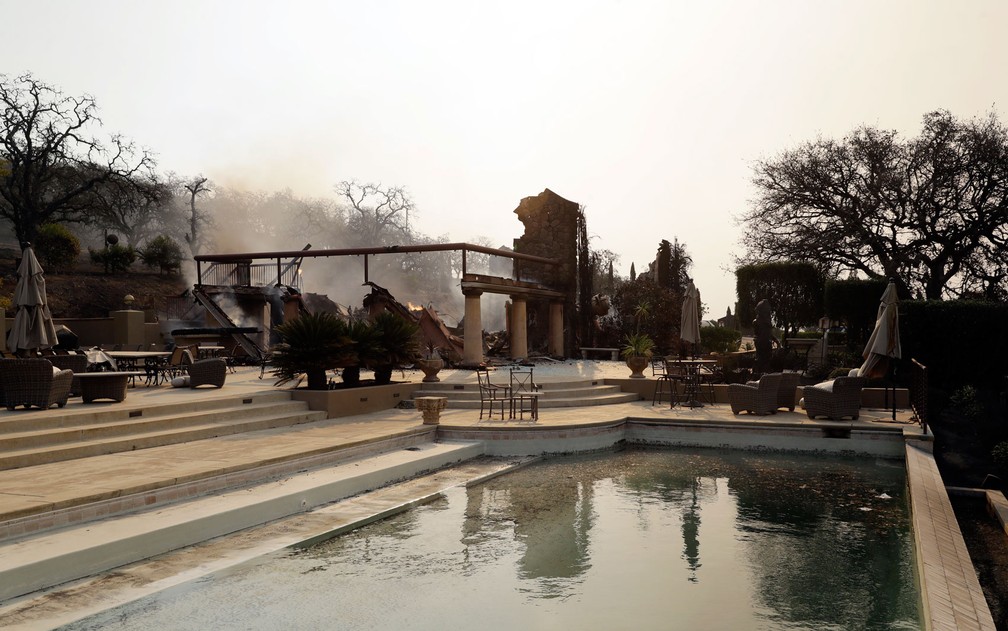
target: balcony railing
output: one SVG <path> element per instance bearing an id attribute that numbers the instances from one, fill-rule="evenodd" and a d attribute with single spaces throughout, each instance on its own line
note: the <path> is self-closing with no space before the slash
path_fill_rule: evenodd
<path id="1" fill-rule="evenodd" d="M 298 272 L 300 266 L 294 265 L 280 268 L 274 263 L 248 263 L 244 262 L 232 263 L 217 262 L 210 265 L 201 271 L 201 284 L 223 286 L 252 287 L 274 286 L 278 284 L 288 286 L 300 290 L 301 276 Z"/>
<path id="2" fill-rule="evenodd" d="M 910 393 L 910 402 L 914 417 L 920 424 L 924 432 L 927 432 L 928 417 L 927 414 L 928 380 L 927 368 L 915 359 L 911 359 L 911 369 L 912 375 Z"/>

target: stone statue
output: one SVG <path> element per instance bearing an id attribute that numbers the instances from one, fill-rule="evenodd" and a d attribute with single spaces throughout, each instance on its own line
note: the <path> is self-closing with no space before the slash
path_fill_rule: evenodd
<path id="1" fill-rule="evenodd" d="M 775 342 L 780 343 L 773 334 L 771 314 L 772 312 L 770 303 L 764 298 L 756 305 L 756 317 L 753 322 L 755 350 L 755 373 L 763 374 L 769 371 L 773 345 Z"/>

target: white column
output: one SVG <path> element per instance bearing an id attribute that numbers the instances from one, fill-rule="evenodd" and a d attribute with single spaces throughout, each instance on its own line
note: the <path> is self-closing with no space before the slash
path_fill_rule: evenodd
<path id="1" fill-rule="evenodd" d="M 478 291 L 465 292 L 464 326 L 463 333 L 464 337 L 463 362 L 467 365 L 477 365 L 483 361 L 483 343 L 481 317 L 481 304 L 480 300 L 482 292 Z"/>
<path id="2" fill-rule="evenodd" d="M 564 356 L 563 315 L 563 303 L 559 302 L 551 302 L 549 309 L 549 321 L 548 338 L 549 340 L 548 351 L 551 356 L 558 357 Z"/>
<path id="3" fill-rule="evenodd" d="M 510 343 L 511 355 L 513 359 L 526 358 L 528 354 L 527 339 L 527 314 L 526 301 L 523 296 L 512 296 L 511 321 L 511 334 Z"/>

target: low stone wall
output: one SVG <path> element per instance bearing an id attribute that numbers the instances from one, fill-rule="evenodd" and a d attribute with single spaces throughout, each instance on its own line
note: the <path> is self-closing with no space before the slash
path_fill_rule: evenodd
<path id="1" fill-rule="evenodd" d="M 655 388 L 656 380 L 650 377 L 646 379 L 605 379 L 604 384 L 609 385 L 618 385 L 625 392 L 638 394 L 642 399 L 649 400 L 653 397 Z M 869 408 L 886 408 L 886 394 L 884 389 L 878 388 L 864 388 L 862 392 L 862 407 Z M 897 388 L 895 392 L 897 409 L 909 409 L 909 391 L 904 388 Z M 728 404 L 728 384 L 713 384 L 715 402 Z M 803 396 L 803 386 L 798 386 L 796 393 L 796 404 Z M 894 393 L 890 389 L 888 407 L 892 405 L 891 397 Z M 706 393 L 706 384 L 704 388 Z"/>

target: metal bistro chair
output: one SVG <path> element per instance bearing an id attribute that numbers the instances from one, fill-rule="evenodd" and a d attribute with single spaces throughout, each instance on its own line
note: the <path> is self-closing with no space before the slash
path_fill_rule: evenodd
<path id="1" fill-rule="evenodd" d="M 510 386 L 511 408 L 510 418 L 515 418 L 516 408 L 519 419 L 524 420 L 524 412 L 529 411 L 532 422 L 538 421 L 539 411 L 538 399 L 539 395 L 539 386 L 535 384 L 533 377 L 533 367 L 526 368 L 512 368 L 510 372 Z"/>
<path id="2" fill-rule="evenodd" d="M 685 382 L 687 375 L 685 367 L 680 362 L 661 358 L 661 368 L 657 375 L 652 405 L 663 402 L 662 401 L 665 396 L 669 396 L 670 408 L 680 403 L 678 393 L 680 384 Z M 654 362 L 651 363 L 654 371 Z"/>
<path id="3" fill-rule="evenodd" d="M 510 403 L 511 399 L 509 386 L 502 386 L 494 384 L 490 381 L 489 371 L 484 365 L 476 369 L 479 386 L 481 407 L 479 420 L 483 419 L 484 411 L 486 411 L 488 420 L 492 420 L 494 411 L 494 406 L 499 404 L 501 419 L 503 422 L 505 405 Z"/>
<path id="4" fill-rule="evenodd" d="M 699 381 L 698 394 L 710 404 L 716 404 L 716 399 L 714 384 L 721 379 L 717 365 L 713 368 L 705 365 L 699 365 L 697 374 Z"/>
<path id="5" fill-rule="evenodd" d="M 194 362 L 192 354 L 188 347 L 177 346 L 173 349 L 172 354 L 167 363 L 162 364 L 156 367 L 156 371 L 152 376 L 154 385 L 163 382 L 169 382 L 175 377 L 180 375 L 186 371 L 186 367 L 190 365 Z"/>

